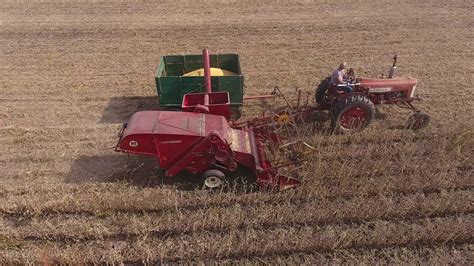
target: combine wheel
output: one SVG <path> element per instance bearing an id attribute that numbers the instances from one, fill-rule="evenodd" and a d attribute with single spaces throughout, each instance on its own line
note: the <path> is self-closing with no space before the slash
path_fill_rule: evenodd
<path id="1" fill-rule="evenodd" d="M 242 107 L 231 107 L 230 110 L 230 118 L 232 121 L 236 121 L 240 119 L 242 115 Z"/>
<path id="2" fill-rule="evenodd" d="M 201 177 L 203 187 L 206 189 L 217 189 L 225 185 L 226 181 L 226 177 L 224 173 L 220 171 L 215 169 L 211 169 L 204 172 Z"/>
<path id="3" fill-rule="evenodd" d="M 328 98 L 327 92 L 330 86 L 330 78 L 325 78 L 327 79 L 322 80 L 318 86 L 315 91 L 315 97 L 316 103 L 322 106 L 326 106 L 330 104 L 330 100 Z"/>
<path id="4" fill-rule="evenodd" d="M 428 114 L 421 112 L 417 112 L 408 118 L 407 129 L 418 130 L 425 127 L 429 124 L 430 120 L 430 116 Z"/>
<path id="5" fill-rule="evenodd" d="M 352 132 L 359 131 L 363 129 L 374 119 L 375 115 L 375 107 L 373 103 L 367 97 L 359 95 L 354 95 L 349 97 L 342 101 L 336 103 L 331 110 L 332 118 L 332 125 L 333 129 L 337 132 Z"/>

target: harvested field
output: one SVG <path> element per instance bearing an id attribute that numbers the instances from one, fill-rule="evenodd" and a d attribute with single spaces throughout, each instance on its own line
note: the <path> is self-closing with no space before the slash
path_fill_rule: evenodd
<path id="1" fill-rule="evenodd" d="M 253 263 L 398 263 L 402 262 L 472 264 L 474 257 L 474 120 L 474 60 L 473 5 L 471 1 L 323 1 L 207 1 L 202 3 L 167 1 L 158 4 L 145 1 L 3 1 L 0 15 L 0 263 L 167 263 L 191 261 Z M 152 159 L 126 156 L 112 152 L 118 130 L 134 111 L 156 108 L 155 70 L 160 56 L 171 54 L 197 54 L 207 46 L 212 52 L 240 54 L 247 95 L 267 94 L 276 85 L 292 96 L 297 88 L 308 92 L 342 61 L 347 61 L 359 75 L 376 77 L 387 72 L 393 53 L 399 54 L 399 75 L 416 77 L 420 82 L 417 91 L 424 100 L 417 105 L 432 117 L 431 126 L 418 132 L 402 129 L 410 113 L 395 107 L 382 107 L 380 117 L 364 132 L 352 135 L 317 134 L 310 141 L 317 148 L 313 163 L 301 171 L 306 183 L 298 189 L 277 193 L 255 191 L 210 193 L 190 188 L 184 177 L 177 180 L 162 178 Z M 250 117 L 263 111 L 259 102 L 249 102 L 244 109 L 244 117 Z"/>

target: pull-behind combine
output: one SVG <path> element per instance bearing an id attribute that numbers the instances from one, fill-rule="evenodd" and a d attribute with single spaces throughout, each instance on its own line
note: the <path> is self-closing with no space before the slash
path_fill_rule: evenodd
<path id="1" fill-rule="evenodd" d="M 206 91 L 202 93 L 188 93 L 183 96 L 181 107 L 184 112 L 176 111 L 144 111 L 135 113 L 127 124 L 123 125 L 119 135 L 120 139 L 116 147 L 116 151 L 156 157 L 161 168 L 166 169 L 166 176 L 174 176 L 183 171 L 200 176 L 201 185 L 208 188 L 217 188 L 224 184 L 228 177 L 240 167 L 250 170 L 255 176 L 259 187 L 273 189 L 284 189 L 297 186 L 301 181 L 278 173 L 280 168 L 288 167 L 302 161 L 288 153 L 286 162 L 270 161 L 266 154 L 266 148 L 276 146 L 292 147 L 293 143 L 269 130 L 268 124 L 273 122 L 262 119 L 263 123 L 231 125 L 230 120 L 230 104 L 228 91 L 212 92 L 211 79 L 208 50 L 203 51 L 204 78 Z M 282 154 L 292 149 L 281 149 Z"/>

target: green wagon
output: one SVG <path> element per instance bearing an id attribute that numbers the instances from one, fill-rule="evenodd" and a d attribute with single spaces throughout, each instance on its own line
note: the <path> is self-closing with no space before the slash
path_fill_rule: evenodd
<path id="1" fill-rule="evenodd" d="M 203 67 L 203 59 L 201 54 L 197 55 L 173 55 L 161 56 L 155 78 L 160 107 L 174 109 L 181 107 L 183 96 L 189 93 L 199 93 L 205 92 L 204 80 L 204 76 L 182 76 L 185 74 L 199 69 Z M 212 92 L 218 92 L 228 91 L 230 98 L 232 117 L 240 116 L 244 97 L 244 77 L 240 67 L 239 56 L 236 54 L 212 54 L 210 57 L 210 64 L 211 68 L 218 68 L 229 71 L 234 72 L 233 76 L 211 76 Z"/>

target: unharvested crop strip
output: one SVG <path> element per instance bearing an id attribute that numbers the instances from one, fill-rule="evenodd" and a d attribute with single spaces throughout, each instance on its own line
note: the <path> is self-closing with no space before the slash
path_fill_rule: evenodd
<path id="1" fill-rule="evenodd" d="M 203 260 L 207 263 L 212 263 L 217 262 L 224 263 L 251 264 L 260 263 L 269 264 L 276 262 L 279 264 L 287 264 L 296 265 L 305 264 L 316 265 L 332 263 L 339 264 L 357 264 L 362 262 L 365 264 L 379 264 L 384 263 L 392 264 L 409 263 L 415 261 L 420 261 L 427 264 L 443 264 L 449 261 L 455 264 L 467 264 L 470 259 L 469 255 L 474 247 L 473 244 L 442 244 L 433 246 L 410 248 L 404 248 L 401 250 L 397 248 L 387 248 L 366 250 L 362 249 L 342 249 L 331 252 L 317 252 L 309 254 L 301 253 L 297 253 L 289 255 L 278 255 L 271 257 L 262 258 L 260 257 L 242 258 L 234 260 L 222 260 L 209 258 L 208 260 Z"/>
<path id="2" fill-rule="evenodd" d="M 80 209 L 72 209 L 68 210 L 51 208 L 45 208 L 38 211 L 32 210 L 25 208 L 13 210 L 4 209 L 0 210 L 0 214 L 6 217 L 19 218 L 26 219 L 34 217 L 47 217 L 57 215 L 76 215 L 97 216 L 98 213 L 107 213 L 120 214 L 124 213 L 140 215 L 145 214 L 157 214 L 173 212 L 178 210 L 187 211 L 194 211 L 213 208 L 227 208 L 235 206 L 237 204 L 244 207 L 249 206 L 253 207 L 264 206 L 274 206 L 284 204 L 292 204 L 297 205 L 324 200 L 334 201 L 339 200 L 351 200 L 357 198 L 374 199 L 385 195 L 381 194 L 373 193 L 366 195 L 360 195 L 349 193 L 345 194 L 333 195 L 322 198 L 314 198 L 310 195 L 293 195 L 287 199 L 284 195 L 278 196 L 276 198 L 269 196 L 265 198 L 256 200 L 252 199 L 230 198 L 224 201 L 189 204 L 183 205 L 167 206 L 155 208 L 151 207 L 142 207 L 107 209 L 94 210 Z M 467 186 L 446 188 L 428 188 L 404 190 L 396 190 L 388 194 L 388 196 L 397 197 L 421 194 L 427 195 L 439 194 L 443 192 L 468 192 L 473 190 L 474 186 Z"/>
<path id="3" fill-rule="evenodd" d="M 382 252 L 385 250 L 402 248 L 407 249 L 436 248 L 448 247 L 449 248 L 456 248 L 474 244 L 474 237 L 465 239 L 461 238 L 448 241 L 450 243 L 434 243 L 427 241 L 416 241 L 412 243 L 398 244 L 376 244 L 372 245 L 356 244 L 347 248 L 329 249 L 320 249 L 316 246 L 310 246 L 303 248 L 287 249 L 278 250 L 278 249 L 253 252 L 231 253 L 224 256 L 215 257 L 197 256 L 193 256 L 193 258 L 162 258 L 159 260 L 148 261 L 147 263 L 182 263 L 187 261 L 214 262 L 226 260 L 235 261 L 244 259 L 267 258 L 272 258 L 278 256 L 286 256 L 298 254 L 311 255 L 315 254 L 326 255 L 333 255 L 334 253 L 345 252 L 353 254 L 360 254 L 369 251 L 375 251 Z M 143 261 L 135 260 L 125 260 L 123 264 L 138 264 L 143 263 Z"/>
<path id="4" fill-rule="evenodd" d="M 305 254 L 332 253 L 342 251 L 364 251 L 394 248 L 413 248 L 447 246 L 448 245 L 452 247 L 474 243 L 474 236 L 469 232 L 473 222 L 472 217 L 463 221 L 457 218 L 439 219 L 428 219 L 420 220 L 415 223 L 403 223 L 383 222 L 376 224 L 373 229 L 369 223 L 361 226 L 335 226 L 323 231 L 309 227 L 300 228 L 272 229 L 235 231 L 231 234 L 224 232 L 208 232 L 204 234 L 195 234 L 188 236 L 183 236 L 177 239 L 155 239 L 145 238 L 141 240 L 137 240 L 144 249 L 156 248 L 155 258 L 162 256 L 163 262 L 176 262 L 188 260 L 207 260 L 211 259 L 229 260 L 258 257 L 271 257 L 298 253 Z M 40 241 L 44 245 L 54 249 L 59 249 L 65 246 L 70 246 L 74 243 L 55 243 Z M 93 242 L 89 243 L 78 243 L 75 249 L 84 247 L 96 249 L 92 246 L 103 247 L 108 247 L 102 243 Z M 128 244 L 133 246 L 135 242 L 127 239 Z M 216 243 L 221 243 L 225 246 L 216 246 Z"/>
<path id="5" fill-rule="evenodd" d="M 458 235 L 449 234 L 445 236 L 435 235 L 428 235 L 425 237 L 416 237 L 405 240 L 399 241 L 396 235 L 392 236 L 394 238 L 388 241 L 382 240 L 359 240 L 346 245 L 345 244 L 332 246 L 330 243 L 320 243 L 318 239 L 299 247 L 291 247 L 291 244 L 281 248 L 277 243 L 275 248 L 269 247 L 262 250 L 260 248 L 254 249 L 243 248 L 243 250 L 234 250 L 230 251 L 226 254 L 220 254 L 211 251 L 204 255 L 202 253 L 192 254 L 192 257 L 177 257 L 171 256 L 167 258 L 163 258 L 164 261 L 169 262 L 179 261 L 183 259 L 187 260 L 192 259 L 205 259 L 211 257 L 222 259 L 233 259 L 249 257 L 272 257 L 278 255 L 289 255 L 295 253 L 305 253 L 309 254 L 317 252 L 332 252 L 343 249 L 370 250 L 376 249 L 408 247 L 416 248 L 441 245 L 440 244 L 450 243 L 453 245 L 474 244 L 474 236 L 471 234 L 467 236 L 465 232 Z M 292 241 L 290 235 L 288 241 Z M 271 231 L 267 233 L 271 236 Z M 296 240 L 299 236 L 294 236 Z"/>
<path id="6" fill-rule="evenodd" d="M 251 224 L 244 222 L 236 225 L 228 226 L 202 226 L 190 229 L 185 229 L 165 228 L 146 232 L 147 236 L 156 238 L 162 240 L 188 235 L 188 236 L 199 233 L 220 234 L 228 234 L 235 230 L 239 231 L 251 229 L 256 230 L 274 230 L 282 228 L 301 228 L 305 227 L 346 226 L 353 228 L 366 224 L 371 223 L 385 222 L 389 223 L 400 222 L 407 222 L 415 224 L 428 220 L 447 219 L 453 219 L 461 216 L 465 218 L 472 218 L 474 210 L 463 211 L 459 212 L 446 210 L 421 216 L 416 212 L 397 215 L 385 215 L 381 217 L 365 218 L 350 217 L 341 219 L 328 218 L 324 219 L 311 219 L 296 221 L 285 221 L 277 222 L 271 221 L 261 222 L 257 224 Z M 99 236 L 94 236 L 90 235 L 84 236 L 79 236 L 59 234 L 37 235 L 28 235 L 21 238 L 22 241 L 48 242 L 73 243 L 96 241 L 127 241 L 139 239 L 144 234 L 132 233 L 118 233 Z"/>

